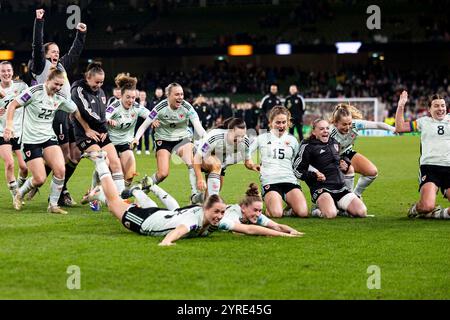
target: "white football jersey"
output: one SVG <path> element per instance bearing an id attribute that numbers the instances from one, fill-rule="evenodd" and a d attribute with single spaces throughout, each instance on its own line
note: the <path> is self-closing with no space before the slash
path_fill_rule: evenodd
<path id="1" fill-rule="evenodd" d="M 251 150 L 259 150 L 261 162 L 260 179 L 263 186 L 270 184 L 287 183 L 298 184 L 292 165 L 299 148 L 299 144 L 296 138 L 292 135 L 286 132 L 280 137 L 277 136 L 270 131 L 266 133 L 259 135 L 252 145 Z"/>
<path id="2" fill-rule="evenodd" d="M 77 111 L 77 107 L 73 101 L 68 99 L 62 92 L 58 92 L 51 97 L 48 95 L 44 84 L 40 84 L 29 88 L 25 90 L 15 99 L 24 109 L 23 126 L 23 130 L 21 140 L 24 144 L 37 144 L 45 142 L 51 139 L 57 139 L 52 126 L 56 111 L 61 110 L 70 113 Z"/>
<path id="3" fill-rule="evenodd" d="M 332 123 L 330 126 L 330 137 L 338 141 L 340 148 L 340 152 L 339 150 L 340 155 L 349 150 L 351 150 L 355 140 L 359 134 L 358 135 L 358 131 L 366 129 L 366 125 L 367 121 L 363 120 L 358 120 L 354 119 L 352 122 L 352 126 L 350 130 L 347 134 L 343 134 L 339 132 L 336 127 Z"/>
<path id="4" fill-rule="evenodd" d="M 0 87 L 0 90 L 4 91 L 5 97 L 0 100 L 0 108 L 7 108 L 8 104 L 21 93 L 28 88 L 28 85 L 22 81 L 13 80 L 10 87 L 6 88 Z M 14 137 L 20 137 L 22 130 L 23 108 L 19 108 L 15 110 L 14 119 Z M 6 124 L 6 112 L 0 119 L 0 135 L 3 136 L 3 132 Z"/>
<path id="5" fill-rule="evenodd" d="M 417 128 L 417 130 L 421 132 L 421 150 L 420 165 L 429 165 L 446 166 L 450 167 L 450 114 L 447 114 L 443 120 L 441 121 L 436 120 L 428 116 L 422 117 L 412 122 L 413 128 Z"/>
<path id="6" fill-rule="evenodd" d="M 243 222 L 243 217 L 241 207 L 237 204 L 233 205 L 227 206 L 224 216 L 220 221 L 219 226 L 219 230 L 230 231 L 234 230 L 234 225 L 239 223 L 244 224 L 252 224 L 249 222 Z M 259 214 L 256 224 L 262 226 L 266 227 L 271 221 L 270 219 L 263 214 Z"/>
<path id="7" fill-rule="evenodd" d="M 241 161 L 248 160 L 251 158 L 250 149 L 250 140 L 246 135 L 243 140 L 235 146 L 227 143 L 228 129 L 214 129 L 205 135 L 205 136 L 198 144 L 196 148 L 196 153 L 201 154 L 203 158 L 207 157 L 210 155 L 214 155 L 222 162 L 222 169 L 230 165 L 235 164 Z"/>
<path id="8" fill-rule="evenodd" d="M 193 237 L 206 236 L 211 232 L 211 228 L 203 228 L 203 209 L 199 206 L 192 207 L 182 208 L 173 211 L 165 210 L 160 210 L 155 212 L 151 216 L 144 220 L 141 226 L 141 233 L 144 234 L 154 236 L 164 236 L 180 225 L 184 225 L 189 231 L 184 237 Z M 134 219 L 141 218 L 135 216 L 132 218 Z"/>

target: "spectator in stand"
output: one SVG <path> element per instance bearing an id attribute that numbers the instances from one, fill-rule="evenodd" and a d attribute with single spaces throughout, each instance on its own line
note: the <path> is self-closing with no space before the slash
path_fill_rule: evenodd
<path id="1" fill-rule="evenodd" d="M 142 143 L 144 139 L 145 149 L 145 153 L 146 155 L 150 155 L 150 129 L 147 129 L 144 133 L 143 137 L 139 140 L 139 143 L 137 149 L 136 154 L 140 155 L 142 151 Z M 140 106 L 149 110 L 150 112 L 152 109 L 152 107 L 147 98 L 147 94 L 146 91 L 142 90 L 143 91 L 139 91 L 138 100 Z M 140 117 L 138 117 L 137 123 L 135 129 L 135 133 L 142 123 L 143 123 L 144 119 Z"/>
<path id="2" fill-rule="evenodd" d="M 211 112 L 210 107 L 205 97 L 201 95 L 200 95 L 193 101 L 193 106 L 197 113 L 202 124 L 202 125 L 205 129 L 206 130 L 212 127 L 213 123 L 212 122 L 212 116 Z"/>

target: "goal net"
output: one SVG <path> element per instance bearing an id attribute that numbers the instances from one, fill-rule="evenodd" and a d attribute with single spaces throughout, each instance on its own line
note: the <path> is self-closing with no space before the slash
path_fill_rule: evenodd
<path id="1" fill-rule="evenodd" d="M 332 113 L 336 105 L 340 103 L 346 103 L 355 106 L 363 115 L 363 120 L 376 121 L 384 121 L 386 104 L 380 102 L 377 98 L 305 98 L 305 108 L 303 120 L 304 126 L 303 131 L 309 134 L 312 122 L 318 118 L 331 119 Z M 386 131 L 376 130 L 365 130 L 360 133 L 368 136 L 376 135 L 387 135 Z"/>

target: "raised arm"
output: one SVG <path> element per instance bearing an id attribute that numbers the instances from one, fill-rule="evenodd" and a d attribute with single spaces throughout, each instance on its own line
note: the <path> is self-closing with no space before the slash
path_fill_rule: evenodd
<path id="1" fill-rule="evenodd" d="M 72 67 L 76 63 L 79 58 L 84 47 L 86 37 L 87 27 L 84 23 L 78 23 L 77 28 L 76 26 L 77 31 L 76 36 L 68 53 L 63 56 L 60 60 L 61 64 L 63 65 L 66 70 Z"/>
<path id="2" fill-rule="evenodd" d="M 412 131 L 411 124 L 409 121 L 405 121 L 404 118 L 404 108 L 408 100 L 408 95 L 407 91 L 403 91 L 400 96 L 396 112 L 395 123 L 396 132 L 398 133 L 405 132 L 410 132 Z"/>
<path id="3" fill-rule="evenodd" d="M 384 130 L 392 132 L 396 132 L 395 127 L 389 125 L 383 122 L 378 122 L 362 120 L 357 120 L 359 124 L 361 125 L 357 126 L 358 130 L 372 129 L 380 130 Z"/>
<path id="4" fill-rule="evenodd" d="M 174 241 L 176 241 L 185 235 L 189 232 L 188 228 L 186 226 L 182 224 L 183 225 L 178 225 L 175 229 L 168 233 L 165 237 L 159 244 L 159 246 L 170 246 L 175 245 Z"/>
<path id="5" fill-rule="evenodd" d="M 45 66 L 45 55 L 43 43 L 44 25 L 44 10 L 39 8 L 36 12 L 36 18 L 34 22 L 33 36 L 32 51 L 32 58 L 30 62 L 30 68 L 31 72 L 37 75 L 42 73 Z"/>

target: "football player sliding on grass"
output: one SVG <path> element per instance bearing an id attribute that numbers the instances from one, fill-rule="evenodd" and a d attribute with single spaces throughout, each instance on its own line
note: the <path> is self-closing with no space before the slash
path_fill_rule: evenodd
<path id="1" fill-rule="evenodd" d="M 224 217 L 221 220 L 218 226 L 219 230 L 230 231 L 250 235 L 277 236 L 293 237 L 302 235 L 304 234 L 286 225 L 276 223 L 267 217 L 262 213 L 263 205 L 263 201 L 258 189 L 258 187 L 255 183 L 251 183 L 246 193 L 246 195 L 239 204 L 229 205 L 226 209 Z"/>
<path id="2" fill-rule="evenodd" d="M 164 246 L 174 245 L 178 239 L 188 237 L 199 237 L 206 236 L 216 230 L 220 220 L 225 213 L 226 205 L 220 196 L 213 195 L 206 199 L 203 206 L 191 206 L 180 208 L 176 201 L 155 184 L 149 183 L 152 179 L 144 179 L 143 185 L 137 185 L 121 193 L 123 198 L 135 197 L 136 203 L 131 204 L 127 203 L 120 197 L 109 170 L 106 160 L 106 152 L 100 150 L 84 154 L 83 157 L 91 159 L 95 163 L 95 167 L 101 182 L 101 188 L 94 188 L 89 195 L 89 201 L 97 200 L 100 195 L 104 194 L 106 202 L 111 213 L 122 222 L 126 228 L 139 234 L 150 236 L 165 236 L 159 245 Z M 158 208 L 156 203 L 147 196 L 142 189 L 149 189 L 157 195 L 167 208 Z"/>

